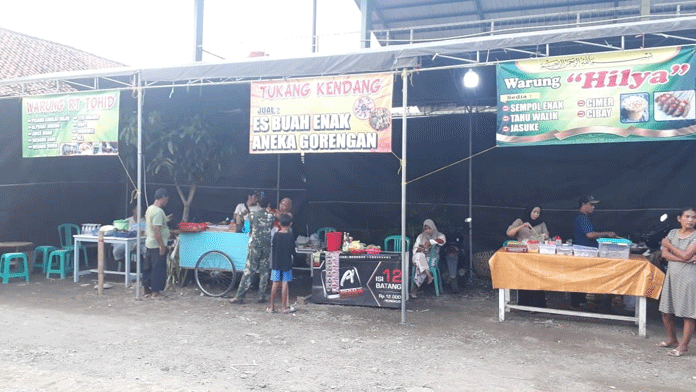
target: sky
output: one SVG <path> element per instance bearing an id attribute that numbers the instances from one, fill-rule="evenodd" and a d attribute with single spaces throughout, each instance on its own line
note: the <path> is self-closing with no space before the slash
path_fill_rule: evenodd
<path id="1" fill-rule="evenodd" d="M 73 47 L 112 60 L 136 67 L 179 65 L 193 62 L 194 43 L 194 0 L 5 0 L 0 15 L 0 27 Z M 203 49 L 229 61 L 245 58 L 253 51 L 262 51 L 275 58 L 293 57 L 311 53 L 312 0 L 205 0 L 203 42 Z M 354 0 L 317 0 L 317 34 L 319 38 L 319 52 L 324 54 L 352 52 L 360 49 L 360 12 Z M 204 52 L 203 61 L 212 62 L 225 61 Z"/>

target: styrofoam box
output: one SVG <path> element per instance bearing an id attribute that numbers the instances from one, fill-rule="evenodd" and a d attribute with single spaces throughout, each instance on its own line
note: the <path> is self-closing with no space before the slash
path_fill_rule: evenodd
<path id="1" fill-rule="evenodd" d="M 604 258 L 625 259 L 629 259 L 630 253 L 630 244 L 616 243 L 599 242 L 598 253 L 600 257 Z"/>
<path id="2" fill-rule="evenodd" d="M 555 244 L 551 245 L 547 244 L 539 244 L 539 253 L 542 254 L 556 254 L 556 246 Z"/>
<path id="3" fill-rule="evenodd" d="M 579 257 L 597 257 L 598 255 L 598 248 L 579 245 L 573 245 L 573 255 Z"/>

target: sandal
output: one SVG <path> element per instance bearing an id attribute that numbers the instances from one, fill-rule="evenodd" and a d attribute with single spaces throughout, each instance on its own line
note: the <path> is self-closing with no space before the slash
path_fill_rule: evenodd
<path id="1" fill-rule="evenodd" d="M 237 298 L 233 298 L 229 300 L 229 303 L 234 304 L 243 304 L 243 299 Z"/>
<path id="2" fill-rule="evenodd" d="M 669 356 L 674 357 L 678 357 L 682 356 L 687 355 L 688 351 L 681 351 L 675 348 L 676 349 L 671 350 L 666 354 Z"/>
<path id="3" fill-rule="evenodd" d="M 277 311 L 268 307 L 267 309 L 266 307 L 266 312 L 269 313 L 277 313 Z"/>
<path id="4" fill-rule="evenodd" d="M 673 348 L 677 346 L 678 344 L 677 345 L 676 343 L 670 344 L 664 341 L 660 342 L 661 343 L 656 344 L 656 346 L 664 348 Z"/>
<path id="5" fill-rule="evenodd" d="M 293 307 L 291 306 L 288 308 L 283 310 L 282 313 L 285 314 L 295 313 L 296 311 L 297 310 Z"/>

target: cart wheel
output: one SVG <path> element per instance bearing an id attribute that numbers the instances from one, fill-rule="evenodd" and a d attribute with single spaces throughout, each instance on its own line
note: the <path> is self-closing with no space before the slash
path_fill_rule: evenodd
<path id="1" fill-rule="evenodd" d="M 217 297 L 223 296 L 232 289 L 236 281 L 236 269 L 231 259 L 228 255 L 221 251 L 213 250 L 205 253 L 200 257 L 196 264 L 194 274 L 197 285 L 202 292 L 208 296 Z"/>

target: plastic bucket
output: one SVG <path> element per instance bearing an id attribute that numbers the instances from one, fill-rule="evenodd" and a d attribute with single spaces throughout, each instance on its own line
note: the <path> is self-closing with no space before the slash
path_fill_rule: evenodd
<path id="1" fill-rule="evenodd" d="M 328 232 L 325 234 L 326 238 L 326 245 L 327 251 L 341 251 L 341 244 L 343 233 L 341 232 Z"/>

